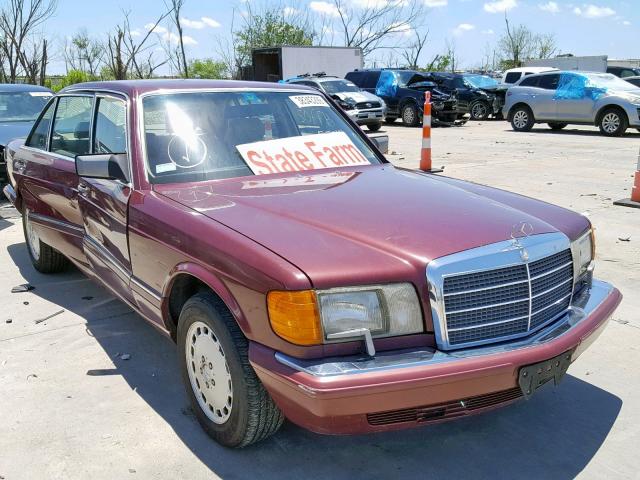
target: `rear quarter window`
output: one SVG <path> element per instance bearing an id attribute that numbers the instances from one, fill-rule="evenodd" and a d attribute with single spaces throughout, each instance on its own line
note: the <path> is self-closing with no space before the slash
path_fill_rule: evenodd
<path id="1" fill-rule="evenodd" d="M 521 76 L 521 72 L 510 72 L 506 74 L 505 79 L 505 83 L 509 83 L 510 84 L 515 83 L 519 80 Z"/>
<path id="2" fill-rule="evenodd" d="M 366 72 L 363 82 L 362 88 L 376 88 L 380 74 L 380 72 Z"/>
<path id="3" fill-rule="evenodd" d="M 539 77 L 527 77 L 522 80 L 518 85 L 518 86 L 529 87 L 538 87 Z"/>

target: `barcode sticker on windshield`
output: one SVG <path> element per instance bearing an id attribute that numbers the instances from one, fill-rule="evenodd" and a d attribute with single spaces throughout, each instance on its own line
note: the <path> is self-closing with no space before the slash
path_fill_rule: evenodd
<path id="1" fill-rule="evenodd" d="M 52 93 L 48 92 L 29 92 L 29 95 L 35 97 L 48 97 L 52 96 Z"/>
<path id="2" fill-rule="evenodd" d="M 318 106 L 327 107 L 329 106 L 325 100 L 321 96 L 317 95 L 299 95 L 297 96 L 289 96 L 290 100 L 294 102 L 299 108 L 308 107 L 316 107 Z"/>

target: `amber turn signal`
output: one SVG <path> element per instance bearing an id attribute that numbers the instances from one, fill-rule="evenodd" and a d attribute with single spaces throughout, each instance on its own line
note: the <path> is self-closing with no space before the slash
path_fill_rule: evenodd
<path id="1" fill-rule="evenodd" d="M 306 290 L 304 291 L 270 291 L 267 297 L 268 311 L 271 325 L 275 333 L 282 338 L 292 343 L 300 345 L 313 345 L 322 343 L 322 330 L 315 291 Z"/>

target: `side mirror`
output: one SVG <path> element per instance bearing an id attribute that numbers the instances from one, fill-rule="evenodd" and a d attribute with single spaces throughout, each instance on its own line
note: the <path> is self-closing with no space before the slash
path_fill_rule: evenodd
<path id="1" fill-rule="evenodd" d="M 79 155 L 75 157 L 76 172 L 78 176 L 88 178 L 119 180 L 128 184 L 129 180 L 128 157 L 124 154 L 97 154 Z"/>
<path id="2" fill-rule="evenodd" d="M 388 149 L 389 139 L 388 135 L 378 135 L 374 136 L 369 136 L 369 138 L 376 146 L 381 153 L 386 154 L 388 153 Z"/>

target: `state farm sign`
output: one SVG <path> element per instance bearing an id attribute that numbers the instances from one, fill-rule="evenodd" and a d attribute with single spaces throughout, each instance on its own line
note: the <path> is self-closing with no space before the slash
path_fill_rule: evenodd
<path id="1" fill-rule="evenodd" d="M 257 175 L 311 170 L 358 165 L 370 165 L 369 161 L 358 149 L 344 132 L 334 132 L 330 133 L 284 138 L 238 145 L 237 149 L 253 173 Z"/>

